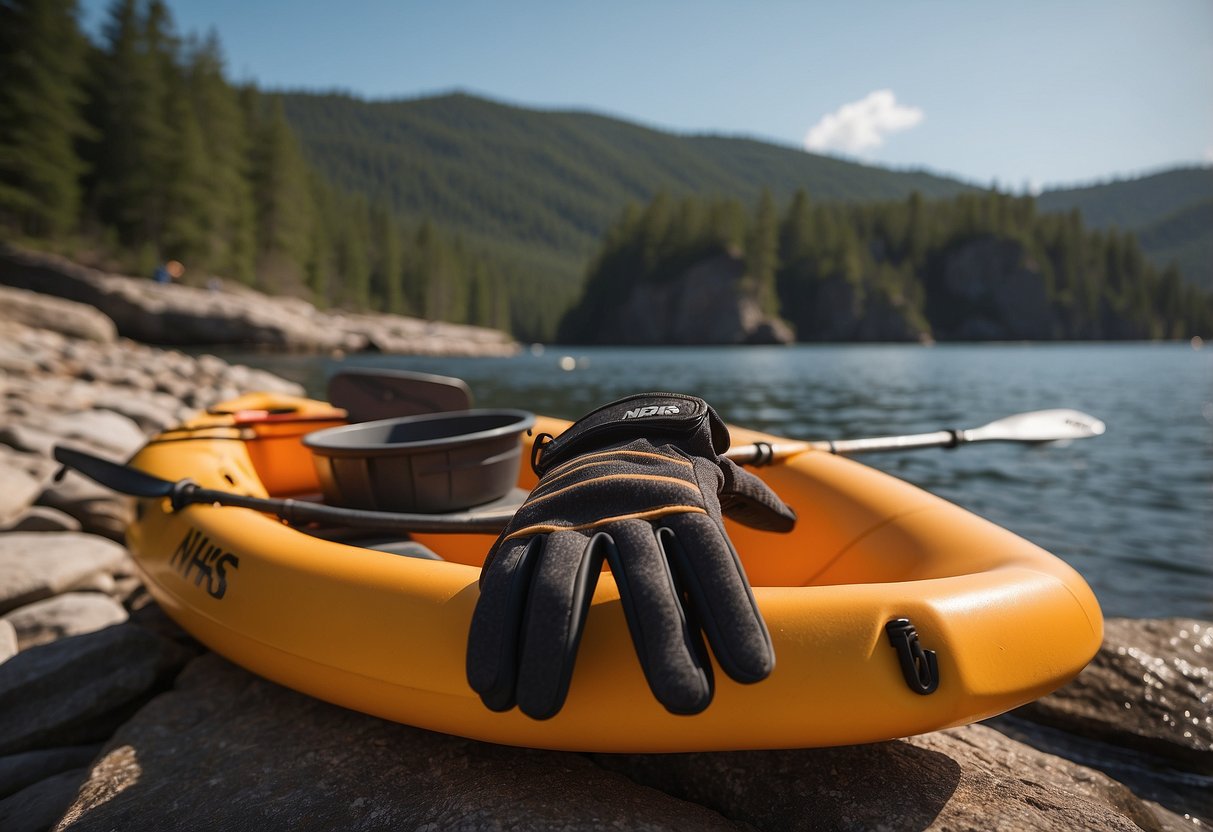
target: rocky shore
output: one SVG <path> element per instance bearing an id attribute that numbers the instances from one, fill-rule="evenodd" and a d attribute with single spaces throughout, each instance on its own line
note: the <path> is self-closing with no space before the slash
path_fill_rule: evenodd
<path id="1" fill-rule="evenodd" d="M 1028 707 L 987 722 L 898 741 L 844 748 L 672 755 L 591 755 L 508 748 L 397 725 L 325 704 L 253 676 L 209 652 L 173 624 L 147 596 L 122 541 L 131 503 L 72 473 L 56 482 L 49 449 L 61 441 L 124 459 L 151 433 L 212 402 L 252 389 L 295 390 L 288 382 L 216 359 L 147 347 L 121 337 L 112 317 L 63 300 L 54 308 L 6 294 L 0 305 L 0 828 L 8 832 L 51 829 L 302 830 L 361 829 L 1042 829 L 1182 830 L 1213 823 L 1213 623 L 1188 620 L 1110 620 L 1104 649 L 1074 683 Z"/>
<path id="2" fill-rule="evenodd" d="M 214 279 L 207 288 L 157 283 L 151 280 L 101 272 L 75 263 L 63 257 L 0 245 L 0 285 L 81 303 L 106 316 L 116 334 L 146 344 L 199 347 L 218 346 L 319 353 L 379 352 L 395 354 L 487 356 L 515 354 L 520 347 L 510 336 L 496 330 L 383 314 L 362 314 L 320 310 L 302 299 L 266 295 L 235 283 Z M 36 306 L 36 300 L 22 303 L 22 307 Z M 9 304 L 11 295 L 6 292 L 2 301 Z"/>

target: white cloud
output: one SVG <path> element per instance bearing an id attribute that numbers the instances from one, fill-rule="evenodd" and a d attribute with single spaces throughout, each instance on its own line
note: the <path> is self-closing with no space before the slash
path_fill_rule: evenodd
<path id="1" fill-rule="evenodd" d="M 1204 161 L 1208 162 L 1213 163 L 1213 145 L 1211 145 L 1205 149 L 1204 156 Z"/>
<path id="2" fill-rule="evenodd" d="M 887 135 L 913 128 L 924 120 L 925 114 L 921 109 L 897 104 L 893 91 L 885 89 L 872 92 L 861 100 L 843 105 L 835 112 L 826 115 L 808 131 L 804 143 L 806 150 L 817 152 L 840 151 L 847 153 L 858 153 L 881 146 Z"/>

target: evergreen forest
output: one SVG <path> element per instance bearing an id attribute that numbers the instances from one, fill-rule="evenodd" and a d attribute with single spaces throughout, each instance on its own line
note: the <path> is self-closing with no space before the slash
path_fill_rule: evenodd
<path id="1" fill-rule="evenodd" d="M 1202 291 L 1201 254 L 1208 250 L 1211 170 L 1192 169 L 1138 183 L 1044 194 L 1039 201 L 997 193 L 924 172 L 884 170 L 745 139 L 672 135 L 593 114 L 534 112 L 458 94 L 414 101 L 366 102 L 341 94 L 272 93 L 229 80 L 218 37 L 177 33 L 164 0 L 114 0 L 98 33 L 85 35 L 73 0 L 0 0 L 0 230 L 8 241 L 59 252 L 94 266 L 147 276 L 168 259 L 186 264 L 185 281 L 203 283 L 212 275 L 277 294 L 302 296 L 321 306 L 376 310 L 506 329 L 523 341 L 585 340 L 582 324 L 594 308 L 646 281 L 668 280 L 713 250 L 734 252 L 747 262 L 745 286 L 768 314 L 786 318 L 802 341 L 823 339 L 821 286 L 844 282 L 865 309 L 887 301 L 921 334 L 940 334 L 964 310 L 935 291 L 948 256 L 975 238 L 1014 241 L 1041 271 L 1050 303 L 1048 338 L 1177 337 L 1210 333 L 1211 298 Z"/>
<path id="2" fill-rule="evenodd" d="M 62 0 L 7 0 L 0 4 L 0 222 L 8 239 L 57 251 L 105 268 L 150 276 L 160 262 L 172 259 L 185 264 L 187 282 L 218 275 L 271 293 L 301 295 L 323 306 L 378 310 L 537 334 L 541 328 L 524 306 L 511 313 L 511 273 L 424 218 L 406 223 L 387 203 L 332 186 L 307 160 L 284 114 L 281 98 L 228 82 L 218 37 L 181 37 L 175 32 L 167 6 L 160 0 L 115 0 L 96 44 L 80 31 L 75 3 Z"/>
<path id="3" fill-rule="evenodd" d="M 1035 199 L 988 191 L 929 201 L 916 192 L 904 200 L 862 204 L 816 203 L 800 190 L 781 213 L 768 192 L 750 210 L 735 200 L 674 199 L 662 193 L 645 206 L 632 205 L 617 219 L 591 265 L 583 298 L 563 318 L 558 335 L 563 342 L 613 342 L 597 323 L 638 285 L 678 279 L 694 264 L 723 252 L 745 257 L 745 276 L 741 290 L 750 294 L 765 314 L 784 318 L 794 329 L 798 340 L 947 340 L 974 329 L 963 326 L 970 317 L 1018 316 L 1003 331 L 1030 333 L 1033 340 L 1074 339 L 1175 339 L 1213 332 L 1213 298 L 1200 288 L 1184 282 L 1174 264 L 1160 270 L 1146 260 L 1133 234 L 1086 229 L 1077 209 L 1065 214 L 1038 214 Z M 842 318 L 854 318 L 855 326 L 848 335 L 837 326 Z M 964 264 L 960 288 L 953 266 Z M 1018 285 L 980 286 L 999 280 Z"/>

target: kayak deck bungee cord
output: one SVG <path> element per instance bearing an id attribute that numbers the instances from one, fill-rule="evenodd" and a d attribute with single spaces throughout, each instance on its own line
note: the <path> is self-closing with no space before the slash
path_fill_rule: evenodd
<path id="1" fill-rule="evenodd" d="M 826 746 L 885 740 L 972 722 L 1024 704 L 1064 684 L 1085 666 L 1102 642 L 1102 618 L 1096 598 L 1081 577 L 1061 560 L 1006 530 L 903 481 L 846 458 L 810 448 L 754 470 L 800 518 L 794 531 L 780 535 L 726 523 L 769 631 L 777 663 L 766 680 L 743 686 L 718 673 L 714 700 L 694 717 L 671 714 L 654 699 L 638 663 L 611 573 L 603 573 L 594 594 L 567 700 L 557 715 L 543 721 L 486 708 L 466 680 L 465 655 L 482 563 L 496 536 L 493 532 L 391 535 L 331 527 L 302 530 L 251 508 L 193 504 L 175 509 L 170 498 L 141 499 L 127 539 L 147 588 L 169 615 L 204 644 L 252 672 L 329 702 L 399 722 L 488 741 L 531 747 L 612 752 L 657 752 Z M 329 403 L 275 394 L 253 394 L 225 403 L 150 441 L 130 463 L 153 476 L 256 497 L 315 499 L 320 487 L 304 434 L 344 422 Z M 526 438 L 517 486 L 528 491 L 536 485 Z M 780 438 L 732 427 L 733 443 L 782 443 Z M 569 423 L 539 416 L 533 434 L 559 435 Z"/>

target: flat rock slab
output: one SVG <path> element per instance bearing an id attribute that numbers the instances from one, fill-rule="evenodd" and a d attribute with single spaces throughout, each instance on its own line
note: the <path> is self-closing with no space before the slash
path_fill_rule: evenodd
<path id="1" fill-rule="evenodd" d="M 120 335 L 147 343 L 199 345 L 251 345 L 296 351 L 331 352 L 336 349 L 351 353 L 371 347 L 379 351 L 394 350 L 419 354 L 480 355 L 509 355 L 517 352 L 519 346 L 503 331 L 377 314 L 349 314 L 322 312 L 302 299 L 268 296 L 236 284 L 206 289 L 109 274 L 83 267 L 59 256 L 4 247 L 0 249 L 0 281 L 16 288 L 74 299 L 110 319 Z M 0 365 L 22 365 L 20 352 L 7 353 L 0 341 Z M 84 335 L 83 327 L 73 323 L 71 335 Z M 37 319 L 17 318 L 37 325 Z M 405 334 L 415 331 L 419 334 L 409 339 Z"/>
<path id="2" fill-rule="evenodd" d="M 146 434 L 156 433 L 174 425 L 178 421 L 177 414 L 181 407 L 180 402 L 173 397 L 162 393 L 146 392 L 141 395 L 132 395 L 129 388 L 100 388 L 94 398 L 94 407 L 115 412 L 131 420 Z"/>
<path id="3" fill-rule="evenodd" d="M 0 425 L 0 444 L 8 447 L 15 451 L 25 454 L 32 454 L 42 457 L 51 457 L 54 445 L 58 439 L 54 434 L 28 425 L 18 424 Z"/>
<path id="4" fill-rule="evenodd" d="M 825 749 L 648 755 L 593 755 L 596 762 L 639 782 L 765 830 L 862 830 L 885 829 L 946 830 L 1052 830 L 1068 832 L 1078 829 L 1125 830 L 1185 829 L 1183 819 L 1139 800 L 1128 789 L 1100 773 L 1038 751 L 983 726 L 973 725 L 900 741 Z"/>
<path id="5" fill-rule="evenodd" d="M 163 688 L 194 653 L 189 648 L 132 623 L 122 623 L 89 634 L 66 638 L 21 652 L 0 666 L 0 754 L 11 754 L 39 748 L 95 742 L 105 739 L 149 697 Z"/>
<path id="6" fill-rule="evenodd" d="M 6 661 L 18 652 L 18 641 L 16 632 L 12 625 L 7 621 L 0 619 L 0 664 Z"/>
<path id="7" fill-rule="evenodd" d="M 54 460 L 37 453 L 22 451 L 0 441 L 0 461 L 4 464 L 24 471 L 44 486 L 51 477 L 60 466 Z"/>
<path id="8" fill-rule="evenodd" d="M 77 532 L 81 530 L 81 523 L 75 518 L 57 509 L 46 506 L 35 506 L 30 507 L 8 525 L 2 528 L 0 532 L 44 532 L 67 531 Z"/>
<path id="9" fill-rule="evenodd" d="M 67 771 L 81 768 L 89 765 L 102 747 L 98 744 L 79 746 L 71 746 L 42 749 L 0 757 L 0 798 L 4 798 L 40 781 Z"/>
<path id="10" fill-rule="evenodd" d="M 582 755 L 528 750 L 476 742 L 391 723 L 323 703 L 252 676 L 210 653 L 190 664 L 178 678 L 176 688 L 150 702 L 107 743 L 59 830 L 166 829 L 182 830 L 256 829 L 260 832 L 348 829 L 371 830 L 438 829 L 736 830 L 745 828 L 710 810 L 645 787 L 599 767 Z"/>
<path id="11" fill-rule="evenodd" d="M 187 666 L 173 690 L 152 700 L 105 745 L 60 830 L 131 828 L 300 830 L 323 829 L 633 829 L 901 829 L 1178 830 L 1191 828 L 1190 822 L 1135 797 L 1127 788 L 1099 772 L 1034 749 L 985 726 L 969 726 L 902 741 L 832 749 L 653 755 L 582 755 L 511 748 L 472 741 L 389 723 L 319 702 L 258 678 L 209 653 Z M 204 783 L 206 789 L 183 789 L 182 783 Z"/>
<path id="12" fill-rule="evenodd" d="M 51 417 L 42 424 L 41 429 L 55 436 L 60 441 L 76 446 L 83 445 L 113 458 L 125 460 L 135 453 L 146 442 L 146 436 L 134 420 L 112 410 L 104 409 L 91 409 Z"/>
<path id="13" fill-rule="evenodd" d="M 8 832 L 44 832 L 56 823 L 75 799 L 89 769 L 81 768 L 58 774 L 38 782 L 9 797 L 0 800 L 0 828 Z"/>
<path id="14" fill-rule="evenodd" d="M 129 615 L 122 605 L 107 595 L 94 592 L 69 592 L 21 607 L 3 617 L 13 626 L 17 636 L 19 649 L 23 650 L 62 638 L 91 632 L 126 621 Z"/>
<path id="15" fill-rule="evenodd" d="M 133 519 L 133 498 L 117 494 L 70 469 L 59 481 L 49 484 L 38 498 L 38 504 L 59 510 L 78 520 L 84 531 L 106 537 L 116 541 L 122 541 L 127 527 Z"/>
<path id="16" fill-rule="evenodd" d="M 42 490 L 42 482 L 23 469 L 0 456 L 0 526 L 9 525 L 27 511 Z"/>
<path id="17" fill-rule="evenodd" d="M 114 572 L 124 568 L 128 557 L 125 547 L 103 537 L 73 532 L 22 532 L 0 534 L 0 616 L 20 607 L 83 586 L 94 587 L 98 575 L 110 576 Z"/>
<path id="18" fill-rule="evenodd" d="M 1110 619 L 1105 622 L 1105 642 L 1091 664 L 1072 682 L 1056 692 L 1015 712 L 1018 716 L 1103 741 L 1145 751 L 1192 771 L 1213 775 L 1213 631 L 1213 622 L 1173 618 L 1169 619 Z"/>
<path id="19" fill-rule="evenodd" d="M 1010 714 L 1005 714 L 982 723 L 1016 740 L 1040 750 L 1101 771 L 1126 786 L 1140 798 L 1162 806 L 1176 814 L 1208 826 L 1213 826 L 1213 775 L 1204 775 L 1178 769 L 1168 761 L 1141 751 L 1074 734 Z"/>
<path id="20" fill-rule="evenodd" d="M 117 332 L 113 321 L 94 307 L 57 297 L 0 285 L 0 313 L 5 319 L 15 321 L 29 326 L 60 333 L 71 337 L 106 343 L 116 340 Z"/>

